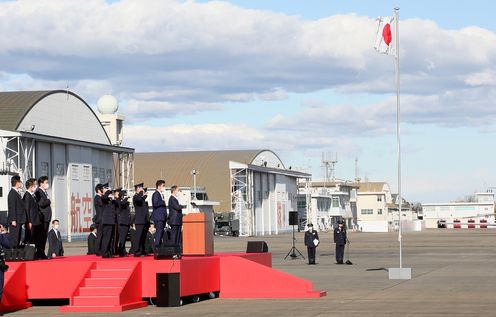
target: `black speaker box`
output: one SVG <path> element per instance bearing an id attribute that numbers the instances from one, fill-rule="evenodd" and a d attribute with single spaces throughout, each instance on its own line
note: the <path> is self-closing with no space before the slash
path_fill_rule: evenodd
<path id="1" fill-rule="evenodd" d="M 175 256 L 179 256 L 180 252 L 180 247 L 177 245 L 164 245 L 156 249 L 154 256 L 154 258 L 158 260 L 163 259 L 171 259 Z"/>
<path id="2" fill-rule="evenodd" d="M 246 253 L 267 253 L 268 251 L 268 246 L 265 241 L 248 241 L 247 244 L 247 248 Z"/>
<path id="3" fill-rule="evenodd" d="M 156 303 L 157 307 L 177 307 L 181 305 L 180 292 L 180 273 L 156 273 Z"/>
<path id="4" fill-rule="evenodd" d="M 7 249 L 6 248 L 4 252 L 5 261 L 31 261 L 35 259 L 35 247 L 30 245 L 27 245 L 23 248 Z"/>
<path id="5" fill-rule="evenodd" d="M 292 226 L 297 226 L 299 225 L 298 216 L 298 211 L 290 211 L 289 214 L 289 225 Z"/>

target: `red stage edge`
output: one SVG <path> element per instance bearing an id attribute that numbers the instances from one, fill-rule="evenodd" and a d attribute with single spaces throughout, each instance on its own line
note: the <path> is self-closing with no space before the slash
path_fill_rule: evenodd
<path id="1" fill-rule="evenodd" d="M 1 312 L 12 311 L 31 307 L 29 300 L 44 299 L 69 299 L 69 305 L 60 307 L 60 312 L 117 312 L 144 307 L 148 304 L 144 299 L 156 297 L 156 273 L 180 273 L 180 296 L 185 297 L 213 292 L 219 294 L 220 298 L 318 298 L 326 295 L 326 292 L 314 290 L 311 282 L 272 268 L 272 253 L 219 253 L 212 256 L 185 256 L 179 260 L 156 260 L 152 257 L 136 258 L 132 257 L 105 259 L 94 256 L 71 256 L 47 260 L 7 263 L 10 267 L 5 276 L 4 294 L 0 307 Z"/>

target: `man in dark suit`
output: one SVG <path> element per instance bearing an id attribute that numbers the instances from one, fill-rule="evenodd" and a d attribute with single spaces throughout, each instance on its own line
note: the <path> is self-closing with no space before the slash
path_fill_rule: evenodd
<path id="1" fill-rule="evenodd" d="M 48 194 L 49 184 L 49 180 L 47 176 L 43 176 L 38 179 L 38 187 L 35 193 L 36 198 L 41 214 L 42 226 L 41 235 L 40 233 L 39 250 L 40 250 L 38 256 L 40 258 L 46 259 L 45 249 L 47 240 L 47 235 L 52 218 L 51 201 Z M 38 245 L 37 247 L 37 253 L 38 251 Z"/>
<path id="2" fill-rule="evenodd" d="M 157 180 L 156 185 L 156 190 L 152 196 L 152 203 L 153 209 L 152 216 L 152 220 L 155 224 L 156 231 L 155 236 L 155 244 L 156 248 L 160 247 L 163 241 L 162 241 L 164 233 L 165 224 L 167 217 L 167 207 L 165 201 L 164 193 L 165 189 L 165 180 Z"/>
<path id="3" fill-rule="evenodd" d="M 154 235 L 155 237 L 156 229 L 154 223 L 150 223 L 147 231 L 145 243 L 145 248 L 144 250 L 145 254 L 151 254 L 155 252 L 155 240 Z"/>
<path id="4" fill-rule="evenodd" d="M 347 239 L 346 229 L 344 227 L 344 223 L 342 220 L 338 221 L 338 226 L 334 231 L 334 242 L 336 245 L 336 264 L 343 264 L 344 252 L 345 247 Z"/>
<path id="5" fill-rule="evenodd" d="M 146 202 L 147 194 L 144 188 L 144 183 L 139 184 L 135 185 L 135 194 L 133 197 L 133 203 L 135 211 L 135 229 L 134 240 L 133 245 L 135 246 L 134 255 L 137 256 L 144 256 L 148 254 L 145 251 L 145 247 L 146 235 L 148 230 L 149 220 L 149 207 L 147 201 Z"/>
<path id="6" fill-rule="evenodd" d="M 168 202 L 169 210 L 169 216 L 168 223 L 171 228 L 171 243 L 179 246 L 182 253 L 182 225 L 183 221 L 182 220 L 183 216 L 182 211 L 183 206 L 181 206 L 179 202 L 177 197 L 179 192 L 179 187 L 175 185 L 171 187 L 171 195 Z"/>
<path id="7" fill-rule="evenodd" d="M 115 206 L 113 202 L 113 196 L 112 192 L 110 188 L 106 188 L 102 197 L 103 208 L 101 220 L 102 224 L 102 241 L 101 254 L 103 258 L 108 258 L 112 257 L 111 246 L 112 240 L 114 233 L 116 221 L 116 213 Z"/>
<path id="8" fill-rule="evenodd" d="M 94 208 L 95 214 L 93 218 L 93 222 L 96 226 L 97 232 L 96 244 L 97 250 L 96 255 L 102 255 L 102 239 L 103 231 L 102 216 L 104 204 L 103 205 L 102 197 L 104 192 L 104 188 L 108 187 L 108 184 L 97 184 L 95 187 Z"/>
<path id="9" fill-rule="evenodd" d="M 96 255 L 98 252 L 99 254 L 99 249 L 97 245 L 97 229 L 95 225 L 93 223 L 90 227 L 90 233 L 88 236 L 87 240 L 88 250 L 87 255 Z"/>
<path id="10" fill-rule="evenodd" d="M 36 187 L 37 181 L 33 178 L 27 180 L 25 185 L 26 189 L 23 199 L 27 214 L 28 218 L 29 227 L 30 233 L 30 241 L 28 242 L 35 244 L 35 257 L 38 259 L 44 259 L 44 246 L 42 246 L 43 238 L 43 217 L 40 211 L 38 203 L 35 194 L 37 189 Z"/>
<path id="11" fill-rule="evenodd" d="M 20 176 L 12 176 L 11 181 L 12 188 L 8 195 L 8 214 L 9 232 L 11 243 L 11 248 L 18 248 L 21 244 L 22 225 L 27 225 L 27 216 L 24 204 L 20 192 L 22 188 L 22 184 Z"/>
<path id="12" fill-rule="evenodd" d="M 116 204 L 117 217 L 118 231 L 119 240 L 118 245 L 118 253 L 120 257 L 126 256 L 127 254 L 125 246 L 126 240 L 129 230 L 131 223 L 131 215 L 127 193 L 126 191 L 120 190 L 115 198 Z"/>
<path id="13" fill-rule="evenodd" d="M 62 243 L 61 235 L 59 229 L 59 221 L 56 219 L 52 221 L 52 228 L 48 233 L 47 237 L 49 245 L 48 252 L 48 257 L 50 258 L 54 258 L 58 256 L 62 256 L 64 255 L 64 251 Z"/>
<path id="14" fill-rule="evenodd" d="M 304 237 L 304 241 L 306 248 L 307 246 L 309 264 L 311 265 L 315 265 L 316 264 L 315 260 L 316 256 L 316 249 L 319 243 L 319 237 L 317 231 L 313 229 L 313 223 L 312 225 L 311 223 L 307 225 L 308 229 L 305 233 Z"/>

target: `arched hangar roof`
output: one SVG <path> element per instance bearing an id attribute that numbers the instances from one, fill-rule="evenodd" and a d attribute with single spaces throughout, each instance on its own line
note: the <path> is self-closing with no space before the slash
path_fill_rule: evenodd
<path id="1" fill-rule="evenodd" d="M 53 90 L 49 91 L 22 91 L 0 92 L 0 129 L 8 131 L 29 132 L 41 135 L 109 145 L 110 141 L 99 119 L 89 105 L 79 96 L 72 92 L 63 90 Z"/>

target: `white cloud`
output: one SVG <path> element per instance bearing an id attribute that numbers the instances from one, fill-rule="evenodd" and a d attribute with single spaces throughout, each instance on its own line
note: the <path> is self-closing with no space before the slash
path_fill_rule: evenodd
<path id="1" fill-rule="evenodd" d="M 394 72 L 392 59 L 373 52 L 372 45 L 375 29 L 374 19 L 350 14 L 332 16 L 316 20 L 308 20 L 275 12 L 245 9 L 226 2 L 163 1 L 155 0 L 107 2 L 102 0 L 75 1 L 77 0 L 0 2 L 0 57 L 4 62 L 1 71 L 13 74 L 27 74 L 36 80 L 62 82 L 84 80 L 111 82 L 111 88 L 117 94 L 130 99 L 158 100 L 170 102 L 202 102 L 243 101 L 268 98 L 284 99 L 287 92 L 309 92 L 328 88 L 348 92 L 389 92 L 394 90 Z M 446 30 L 429 20 L 411 19 L 402 21 L 401 32 L 402 90 L 410 94 L 434 94 L 444 89 L 492 83 L 492 77 L 484 79 L 496 61 L 496 36 L 494 32 L 476 27 L 469 27 L 457 30 Z M 149 95 L 143 99 L 136 95 Z"/>
<path id="2" fill-rule="evenodd" d="M 180 104 L 158 101 L 129 100 L 125 109 L 125 113 L 130 121 L 142 121 L 151 119 L 168 118 L 176 117 L 182 115 L 193 115 L 199 112 L 210 111 L 220 111 L 224 109 L 222 105 L 211 103 L 202 103 Z"/>
<path id="3" fill-rule="evenodd" d="M 137 151 L 167 151 L 202 150 L 225 149 L 247 149 L 260 147 L 260 141 L 264 141 L 265 137 L 260 131 L 243 124 L 200 124 L 196 125 L 186 124 L 178 124 L 165 127 L 157 127 L 146 125 L 126 125 L 124 131 L 126 144 L 131 145 L 135 145 Z"/>

